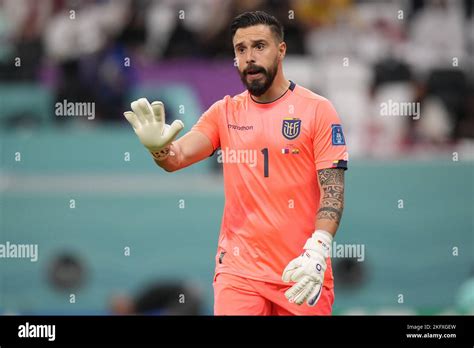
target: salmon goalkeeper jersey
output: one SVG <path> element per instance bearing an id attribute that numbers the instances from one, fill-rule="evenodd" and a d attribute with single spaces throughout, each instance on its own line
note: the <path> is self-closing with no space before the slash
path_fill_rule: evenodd
<path id="1" fill-rule="evenodd" d="M 289 89 L 278 99 L 269 103 L 257 103 L 247 91 L 233 97 L 227 96 L 213 104 L 191 129 L 207 136 L 223 165 L 225 202 L 216 257 L 216 273 L 228 273 L 272 283 L 284 284 L 280 276 L 289 262 L 301 254 L 305 243 L 315 230 L 316 217 L 320 201 L 320 192 L 316 170 L 331 168 L 347 168 L 348 155 L 340 119 L 331 103 L 327 99 L 291 82 Z M 325 273 L 324 286 L 333 289 L 333 277 L 330 259 Z"/>

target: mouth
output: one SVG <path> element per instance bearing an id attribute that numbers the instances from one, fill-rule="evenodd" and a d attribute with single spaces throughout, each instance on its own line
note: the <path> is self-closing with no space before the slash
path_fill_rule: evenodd
<path id="1" fill-rule="evenodd" d="M 263 77 L 263 73 L 259 70 L 249 70 L 246 75 L 247 75 L 248 78 L 253 79 L 257 79 Z"/>
<path id="2" fill-rule="evenodd" d="M 248 74 L 248 78 L 252 80 L 261 78 L 262 76 L 263 78 L 263 74 L 259 73 L 255 73 L 257 74 Z"/>

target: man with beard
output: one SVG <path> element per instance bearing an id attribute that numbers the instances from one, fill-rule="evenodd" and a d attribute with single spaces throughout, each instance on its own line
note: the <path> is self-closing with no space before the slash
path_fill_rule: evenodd
<path id="1" fill-rule="evenodd" d="M 178 120 L 169 125 L 165 124 L 164 108 L 161 102 L 150 103 L 143 98 L 131 103 L 132 111 L 124 114 L 142 143 L 152 154 L 158 166 L 169 172 L 178 170 L 210 156 L 219 148 L 224 152 L 255 155 L 258 161 L 224 161 L 225 205 L 217 251 L 214 281 L 214 314 L 220 315 L 331 315 L 334 298 L 334 282 L 330 260 L 332 241 L 341 220 L 344 202 L 344 171 L 347 167 L 348 156 L 340 120 L 334 108 L 328 100 L 285 78 L 282 65 L 286 50 L 282 25 L 272 16 L 260 11 L 244 13 L 236 17 L 231 25 L 233 45 L 241 79 L 247 90 L 233 97 L 227 96 L 212 105 L 186 135 L 174 141 L 184 124 Z"/>

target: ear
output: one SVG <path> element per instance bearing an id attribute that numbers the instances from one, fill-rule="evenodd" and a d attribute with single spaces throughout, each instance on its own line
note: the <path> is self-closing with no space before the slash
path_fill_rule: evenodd
<path id="1" fill-rule="evenodd" d="M 279 53 L 279 57 L 280 61 L 283 60 L 286 54 L 286 49 L 287 47 L 285 42 L 283 41 L 281 42 L 280 42 L 278 47 Z"/>

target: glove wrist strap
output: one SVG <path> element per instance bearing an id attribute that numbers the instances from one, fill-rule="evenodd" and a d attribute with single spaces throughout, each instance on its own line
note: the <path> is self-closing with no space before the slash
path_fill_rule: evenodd
<path id="1" fill-rule="evenodd" d="M 150 151 L 150 152 L 155 160 L 157 161 L 161 161 L 166 159 L 170 154 L 170 146 L 168 146 L 158 151 Z"/>
<path id="2" fill-rule="evenodd" d="M 331 253 L 331 249 L 332 245 L 333 237 L 329 232 L 322 230 L 316 230 L 313 234 L 311 238 L 308 239 L 304 246 L 304 250 L 316 250 L 322 248 L 326 257 L 329 257 Z"/>

